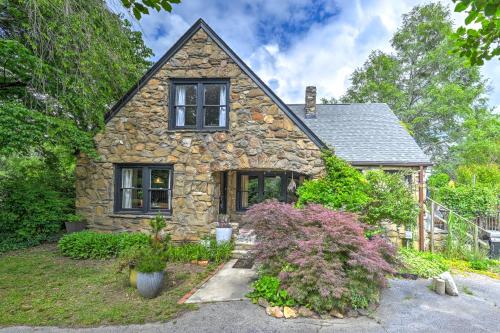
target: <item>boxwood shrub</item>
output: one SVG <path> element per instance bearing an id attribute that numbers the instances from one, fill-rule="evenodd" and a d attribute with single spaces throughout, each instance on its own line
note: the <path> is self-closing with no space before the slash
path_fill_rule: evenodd
<path id="1" fill-rule="evenodd" d="M 116 257 L 120 251 L 129 247 L 136 245 L 149 245 L 149 236 L 143 233 L 102 233 L 91 231 L 84 231 L 82 232 L 72 233 L 64 236 L 59 240 L 58 247 L 63 255 L 75 259 L 106 259 Z"/>

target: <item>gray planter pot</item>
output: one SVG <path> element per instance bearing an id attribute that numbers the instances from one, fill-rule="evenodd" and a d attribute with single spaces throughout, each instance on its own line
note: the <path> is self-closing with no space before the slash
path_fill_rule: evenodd
<path id="1" fill-rule="evenodd" d="M 232 232 L 232 228 L 216 228 L 216 238 L 217 244 L 220 244 L 226 242 L 230 242 L 231 240 Z"/>
<path id="2" fill-rule="evenodd" d="M 163 284 L 164 276 L 164 272 L 143 273 L 138 271 L 137 278 L 137 288 L 141 296 L 148 298 L 153 298 L 157 296 L 161 290 Z"/>
<path id="3" fill-rule="evenodd" d="M 65 226 L 68 234 L 69 233 L 70 233 L 82 231 L 85 229 L 86 225 L 86 223 L 84 222 L 65 222 Z"/>

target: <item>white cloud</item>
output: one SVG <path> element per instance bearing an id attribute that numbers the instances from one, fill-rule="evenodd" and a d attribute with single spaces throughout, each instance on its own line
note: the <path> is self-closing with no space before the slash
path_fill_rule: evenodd
<path id="1" fill-rule="evenodd" d="M 428 2 L 420 0 L 353 0 L 325 1 L 319 15 L 338 9 L 338 14 L 320 22 L 313 19 L 307 28 L 297 32 L 292 32 L 283 48 L 282 31 L 278 30 L 268 31 L 277 22 L 284 25 L 296 22 L 306 22 L 311 19 L 309 10 L 311 2 L 306 0 L 271 1 L 267 0 L 212 1 L 194 0 L 186 0 L 179 5 L 175 5 L 172 13 L 153 12 L 134 24 L 135 28 L 142 31 L 147 45 L 155 50 L 155 61 L 201 16 L 228 44 L 264 81 L 268 82 L 282 99 L 290 103 L 303 103 L 305 85 L 316 85 L 318 89 L 318 97 L 338 97 L 343 94 L 349 85 L 349 77 L 355 68 L 362 66 L 371 51 L 377 49 L 390 52 L 390 38 L 401 22 L 401 16 L 417 4 Z M 500 105 L 500 61 L 494 60 L 486 64 L 482 69 L 482 73 L 491 80 L 493 90 L 490 95 L 492 105 Z M 123 12 L 116 0 L 107 0 L 112 7 Z M 463 14 L 452 13 L 452 18 L 463 23 Z M 443 0 L 444 4 L 452 6 L 451 2 Z"/>

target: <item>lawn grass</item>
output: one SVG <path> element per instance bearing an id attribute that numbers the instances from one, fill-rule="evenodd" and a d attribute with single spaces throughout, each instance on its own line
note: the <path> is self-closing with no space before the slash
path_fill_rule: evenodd
<path id="1" fill-rule="evenodd" d="M 136 290 L 127 285 L 128 273 L 118 274 L 115 260 L 73 260 L 61 256 L 54 245 L 44 245 L 33 248 L 6 253 L 0 256 L 0 326 L 22 325 L 79 327 L 118 324 L 125 324 L 164 321 L 172 318 L 184 311 L 194 309 L 195 306 L 187 304 L 177 305 L 179 299 L 207 276 L 209 270 L 195 265 L 178 263 L 168 265 L 165 284 L 161 295 L 151 300 L 143 299 Z"/>

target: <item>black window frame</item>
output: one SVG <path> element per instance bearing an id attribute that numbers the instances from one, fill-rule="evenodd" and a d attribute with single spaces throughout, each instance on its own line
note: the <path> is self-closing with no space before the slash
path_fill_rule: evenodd
<path id="1" fill-rule="evenodd" d="M 217 131 L 229 129 L 230 97 L 230 83 L 229 79 L 221 79 L 206 78 L 202 79 L 170 79 L 169 106 L 169 129 L 172 130 L 206 131 Z M 210 106 L 216 106 L 214 105 L 205 105 L 204 86 L 213 84 L 226 85 L 226 122 L 224 126 L 205 126 L 205 107 Z M 179 85 L 197 85 L 196 124 L 196 126 L 177 126 L 176 117 L 176 87 Z"/>
<path id="2" fill-rule="evenodd" d="M 242 198 L 241 181 L 241 177 L 246 175 L 249 176 L 258 176 L 258 190 L 259 202 L 263 202 L 262 198 L 264 194 L 264 187 L 265 189 L 264 179 L 267 177 L 274 177 L 278 176 L 281 178 L 281 182 L 280 197 L 277 201 L 284 202 L 288 202 L 289 197 L 288 190 L 288 180 L 293 174 L 294 179 L 299 179 L 302 175 L 306 181 L 309 177 L 307 175 L 300 173 L 288 171 L 238 171 L 236 177 L 237 177 L 236 184 L 236 211 L 245 211 L 250 207 L 243 207 Z"/>
<path id="3" fill-rule="evenodd" d="M 148 215 L 154 215 L 161 212 L 164 215 L 171 215 L 173 210 L 172 203 L 172 198 L 174 182 L 174 169 L 172 164 L 147 164 L 125 163 L 118 164 L 115 164 L 115 174 L 114 199 L 114 213 Z M 122 180 L 122 169 L 133 168 L 142 169 L 142 178 L 143 204 L 143 208 L 122 208 L 122 186 L 121 188 Z M 169 170 L 168 186 L 166 189 L 168 197 L 168 204 L 171 208 L 163 209 L 152 209 L 150 206 L 150 192 L 152 191 L 151 184 L 151 170 Z"/>

